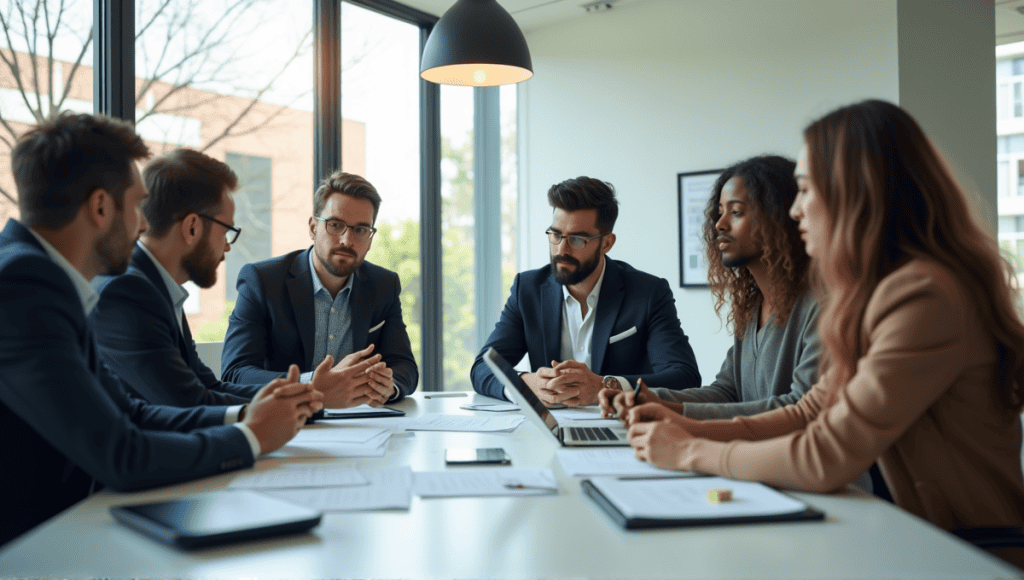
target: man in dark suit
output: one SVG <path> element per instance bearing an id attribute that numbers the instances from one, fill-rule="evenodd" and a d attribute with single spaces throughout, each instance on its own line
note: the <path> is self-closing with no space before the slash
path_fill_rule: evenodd
<path id="1" fill-rule="evenodd" d="M 629 388 L 640 377 L 647 385 L 676 389 L 700 386 L 700 375 L 688 340 L 681 328 L 668 281 L 637 270 L 625 263 L 605 257 L 617 239 L 612 231 L 619 210 L 610 184 L 584 176 L 553 185 L 547 196 L 554 209 L 552 224 L 547 233 L 551 248 L 551 265 L 519 274 L 514 281 L 509 298 L 495 328 L 470 371 L 475 391 L 497 398 L 504 398 L 503 388 L 481 359 L 491 346 L 514 366 L 528 353 L 531 371 L 520 376 L 546 404 L 587 405 L 596 403 L 600 388 Z"/>
<path id="2" fill-rule="evenodd" d="M 86 317 L 98 298 L 88 282 L 94 275 L 124 272 L 137 235 L 147 228 L 139 207 L 146 194 L 134 161 L 148 156 L 147 147 L 129 124 L 100 116 L 63 114 L 42 124 L 21 136 L 11 155 L 21 220 L 10 220 L 0 235 L 0 439 L 0 459 L 5 492 L 0 497 L 0 545 L 87 496 L 97 483 L 119 490 L 131 490 L 183 481 L 251 465 L 259 454 L 275 450 L 291 439 L 311 413 L 321 408 L 322 395 L 298 381 L 298 370 L 264 388 L 234 417 L 226 407 L 201 407 L 187 410 L 150 405 L 128 395 L 120 380 L 99 361 Z"/>
<path id="3" fill-rule="evenodd" d="M 327 407 L 379 406 L 412 393 L 417 386 L 418 372 L 402 315 L 398 274 L 364 261 L 371 246 L 381 199 L 375 188 L 362 177 L 338 171 L 326 178 L 314 194 L 313 215 L 308 221 L 313 247 L 243 267 L 237 281 L 238 298 L 230 319 L 222 356 L 223 380 L 252 383 L 279 377 L 292 363 L 304 370 L 303 379 L 316 377 L 317 389 L 329 394 L 325 403 Z"/>
<path id="4" fill-rule="evenodd" d="M 220 381 L 199 358 L 182 306 L 189 294 L 181 285 L 190 280 L 201 288 L 209 288 L 216 282 L 217 268 L 241 230 L 233 226 L 235 205 L 231 194 L 237 187 L 237 177 L 227 165 L 196 151 L 183 149 L 174 151 L 154 160 L 143 170 L 142 177 L 148 195 L 142 209 L 150 226 L 137 243 L 127 272 L 119 276 L 97 276 L 92 285 L 100 294 L 99 303 L 90 316 L 100 353 L 106 365 L 127 383 L 136 395 L 152 403 L 184 407 L 200 405 L 242 405 L 254 396 L 264 383 L 240 384 Z"/>

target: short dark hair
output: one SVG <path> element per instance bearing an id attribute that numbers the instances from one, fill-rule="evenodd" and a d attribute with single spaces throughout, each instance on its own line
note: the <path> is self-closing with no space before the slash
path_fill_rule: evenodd
<path id="1" fill-rule="evenodd" d="M 230 192 L 237 188 L 238 178 L 231 168 L 224 163 L 200 152 L 189 149 L 177 149 L 155 159 L 146 166 L 142 174 L 148 196 L 141 209 L 150 225 L 148 235 L 157 238 L 164 236 L 177 221 L 192 213 L 217 213 L 220 209 L 221 198 L 226 187 Z"/>
<path id="2" fill-rule="evenodd" d="M 597 226 L 602 234 L 610 233 L 613 229 L 618 213 L 618 203 L 615 197 L 614 187 L 610 183 L 589 177 L 582 176 L 553 185 L 548 192 L 548 200 L 551 206 L 566 211 L 572 211 L 592 209 L 597 209 Z"/>
<path id="3" fill-rule="evenodd" d="M 96 189 L 104 189 L 111 195 L 117 208 L 123 208 L 124 193 L 131 183 L 131 162 L 149 157 L 149 149 L 129 122 L 101 115 L 79 114 L 64 112 L 45 120 L 21 136 L 11 154 L 12 170 L 16 185 L 21 222 L 30 227 L 59 228 L 72 221 L 82 205 Z"/>
<path id="4" fill-rule="evenodd" d="M 340 193 L 354 198 L 369 200 L 373 207 L 373 222 L 375 223 L 381 202 L 381 198 L 374 186 L 363 177 L 338 170 L 323 179 L 314 194 L 313 205 L 314 216 L 319 217 L 325 206 L 327 198 L 334 193 Z"/>

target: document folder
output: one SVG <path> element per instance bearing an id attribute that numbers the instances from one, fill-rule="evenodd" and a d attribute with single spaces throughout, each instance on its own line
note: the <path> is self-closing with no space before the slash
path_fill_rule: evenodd
<path id="1" fill-rule="evenodd" d="M 624 478 L 603 477 L 582 480 L 583 491 L 619 525 L 627 529 L 655 528 L 811 520 L 822 520 L 824 513 L 799 500 L 759 483 L 738 481 L 714 477 L 667 478 Z M 724 488 L 734 491 L 734 499 L 726 502 L 716 503 L 708 499 L 708 490 Z"/>
<path id="2" fill-rule="evenodd" d="M 250 491 L 218 491 L 152 503 L 116 506 L 110 508 L 112 516 L 121 523 L 152 538 L 175 547 L 188 549 L 306 531 L 320 523 L 321 513 L 283 500 Z"/>

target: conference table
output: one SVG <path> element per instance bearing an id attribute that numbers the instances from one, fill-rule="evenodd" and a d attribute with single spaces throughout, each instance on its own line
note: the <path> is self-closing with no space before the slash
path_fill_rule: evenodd
<path id="1" fill-rule="evenodd" d="M 0 553 L 0 577 L 321 578 L 895 578 L 1019 578 L 1023 572 L 882 500 L 853 489 L 834 494 L 792 494 L 827 514 L 823 521 L 748 524 L 632 531 L 620 528 L 582 492 L 579 477 L 570 477 L 560 468 L 554 440 L 527 420 L 513 432 L 491 433 L 412 431 L 394 435 L 384 457 L 336 458 L 325 461 L 367 469 L 407 465 L 415 471 L 445 471 L 444 453 L 447 447 L 504 447 L 512 457 L 512 468 L 552 468 L 560 488 L 558 494 L 531 497 L 413 498 L 409 510 L 327 513 L 312 532 L 188 552 L 162 545 L 116 523 L 108 512 L 111 505 L 159 500 L 223 488 L 242 471 L 137 493 L 98 492 L 10 543 Z M 426 399 L 431 393 L 418 393 L 394 405 L 413 417 L 426 413 L 481 414 L 459 408 L 463 403 L 494 400 L 478 395 Z M 324 460 L 263 458 L 252 469 L 273 470 L 291 463 Z"/>

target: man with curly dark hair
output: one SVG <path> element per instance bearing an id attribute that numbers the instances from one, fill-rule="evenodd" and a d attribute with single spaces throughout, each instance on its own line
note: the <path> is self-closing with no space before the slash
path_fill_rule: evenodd
<path id="1" fill-rule="evenodd" d="M 796 224 L 787 213 L 798 191 L 793 176 L 795 161 L 778 156 L 766 155 L 746 159 L 726 169 L 716 181 L 705 213 L 704 236 L 709 264 L 709 282 L 716 300 L 715 307 L 719 314 L 728 297 L 731 307 L 727 319 L 734 329 L 734 346 L 730 348 L 715 381 L 704 387 L 678 391 L 642 386 L 638 394 L 607 389 L 599 398 L 605 414 L 621 416 L 636 403 L 659 402 L 690 418 L 707 419 L 751 415 L 797 402 L 816 380 L 821 348 L 817 328 L 818 302 L 810 290 L 809 261 Z"/>

